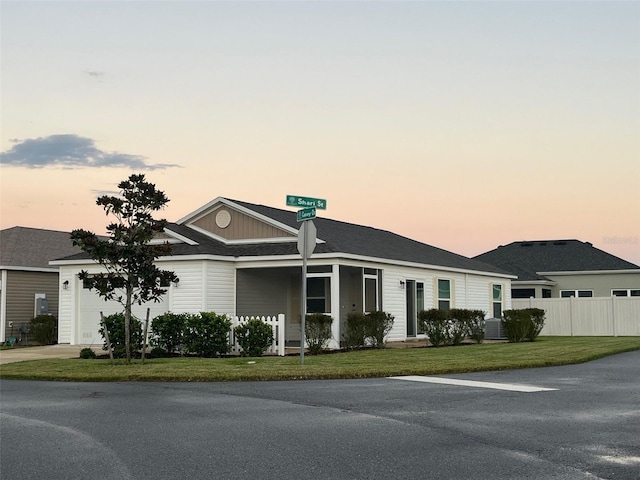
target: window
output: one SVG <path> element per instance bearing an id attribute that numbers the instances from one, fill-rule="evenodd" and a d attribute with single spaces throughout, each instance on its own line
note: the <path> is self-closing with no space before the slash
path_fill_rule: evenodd
<path id="1" fill-rule="evenodd" d="M 566 298 L 575 297 L 584 298 L 593 297 L 593 291 L 591 290 L 561 290 L 560 293 L 561 298 Z"/>
<path id="2" fill-rule="evenodd" d="M 331 304 L 330 297 L 330 278 L 326 277 L 309 277 L 307 280 L 307 313 L 330 313 Z"/>
<path id="3" fill-rule="evenodd" d="M 416 303 L 416 312 L 418 313 L 424 310 L 424 282 L 416 282 L 416 297 L 415 295 Z M 417 334 L 423 334 L 425 333 L 420 322 L 417 322 Z M 417 320 L 417 313 L 416 315 L 416 322 Z"/>
<path id="4" fill-rule="evenodd" d="M 542 298 L 552 298 L 551 290 L 549 289 L 542 289 Z"/>
<path id="5" fill-rule="evenodd" d="M 363 281 L 364 303 L 364 309 L 365 313 L 380 310 L 378 288 L 378 273 L 377 269 L 363 268 Z"/>
<path id="6" fill-rule="evenodd" d="M 447 279 L 438 279 L 437 296 L 438 304 L 438 308 L 446 311 L 450 310 L 451 306 L 451 281 Z"/>
<path id="7" fill-rule="evenodd" d="M 421 334 L 425 333 L 423 332 L 417 319 L 418 313 L 424 309 L 424 284 L 425 283 L 407 279 L 405 283 L 406 285 L 406 309 L 407 331 L 407 337 L 415 337 L 416 333 Z"/>
<path id="8" fill-rule="evenodd" d="M 502 292 L 502 285 L 498 284 L 494 284 L 492 287 L 492 296 L 493 314 L 493 318 L 502 318 L 502 301 L 503 297 Z"/>
<path id="9" fill-rule="evenodd" d="M 533 297 L 535 298 L 535 289 L 533 288 L 512 288 L 511 293 L 512 291 L 512 298 L 517 299 L 527 299 Z"/>
<path id="10" fill-rule="evenodd" d="M 613 296 L 628 297 L 640 297 L 640 289 L 613 289 L 611 292 L 612 297 Z"/>

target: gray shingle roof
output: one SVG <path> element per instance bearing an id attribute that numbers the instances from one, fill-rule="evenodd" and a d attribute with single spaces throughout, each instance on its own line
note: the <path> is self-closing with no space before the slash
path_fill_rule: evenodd
<path id="1" fill-rule="evenodd" d="M 391 232 L 370 227 L 319 217 L 313 220 L 317 228 L 317 236 L 327 243 L 316 246 L 316 252 L 321 253 L 328 252 L 349 254 L 453 268 L 505 274 L 504 271 L 492 265 L 488 264 L 395 234 Z M 299 228 L 295 212 L 228 199 L 235 203 L 293 228 Z M 298 252 L 294 243 L 292 253 Z"/>
<path id="2" fill-rule="evenodd" d="M 546 280 L 544 276 L 539 275 L 540 272 L 569 272 L 640 269 L 638 266 L 595 247 L 589 243 L 573 239 L 571 240 L 551 240 L 514 242 L 474 257 L 475 259 L 492 264 L 504 270 L 518 275 L 518 281 Z"/>
<path id="3" fill-rule="evenodd" d="M 0 231 L 0 266 L 9 267 L 48 268 L 56 268 L 49 265 L 49 261 L 71 255 L 80 252 L 79 248 L 73 246 L 70 237 L 70 233 L 58 231 L 26 227 L 16 226 Z"/>
<path id="4" fill-rule="evenodd" d="M 317 237 L 325 242 L 317 245 L 314 253 L 340 253 L 465 270 L 503 274 L 508 273 L 493 265 L 475 260 L 383 230 L 319 217 L 313 220 L 317 228 Z M 173 245 L 172 256 L 204 254 L 237 257 L 298 255 L 296 242 L 225 244 L 184 225 L 176 223 L 168 223 L 167 228 L 176 233 L 197 242 L 197 246 L 183 243 Z M 296 218 L 296 212 L 229 199 L 224 199 L 297 230 L 300 226 Z M 82 254 L 72 258 L 88 258 Z"/>

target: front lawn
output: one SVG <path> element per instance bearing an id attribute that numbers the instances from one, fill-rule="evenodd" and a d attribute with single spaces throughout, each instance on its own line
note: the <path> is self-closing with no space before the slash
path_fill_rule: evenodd
<path id="1" fill-rule="evenodd" d="M 325 354 L 315 356 L 305 355 L 305 364 L 301 366 L 299 356 L 276 357 L 207 359 L 197 358 L 148 359 L 143 366 L 138 359 L 126 366 L 122 361 L 113 366 L 108 360 L 57 359 L 20 362 L 1 365 L 0 378 L 70 381 L 228 381 L 318 379 L 380 377 L 403 375 L 427 375 L 539 367 L 580 363 L 625 351 L 640 350 L 640 337 L 539 337 L 534 343 L 498 343 L 436 348 L 419 348 L 372 350 Z"/>

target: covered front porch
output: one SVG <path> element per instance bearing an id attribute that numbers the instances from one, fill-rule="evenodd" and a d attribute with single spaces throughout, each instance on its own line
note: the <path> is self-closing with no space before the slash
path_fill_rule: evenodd
<path id="1" fill-rule="evenodd" d="M 332 330 L 332 338 L 328 348 L 339 348 L 347 316 L 351 312 L 363 313 L 381 309 L 382 270 L 373 268 L 335 264 L 325 265 L 309 265 L 307 273 L 307 313 L 322 313 L 333 317 Z M 285 266 L 281 267 L 264 267 L 238 268 L 236 272 L 236 315 L 245 316 L 284 313 L 286 318 L 285 323 L 285 340 L 288 347 L 299 347 L 301 336 L 301 310 L 302 268 L 298 266 Z"/>

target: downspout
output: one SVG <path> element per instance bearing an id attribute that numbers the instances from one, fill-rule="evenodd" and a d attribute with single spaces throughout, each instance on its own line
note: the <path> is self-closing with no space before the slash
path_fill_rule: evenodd
<path id="1" fill-rule="evenodd" d="M 6 294 L 7 284 L 7 270 L 2 269 L 0 279 L 0 342 L 6 342 L 6 302 L 7 298 Z"/>

